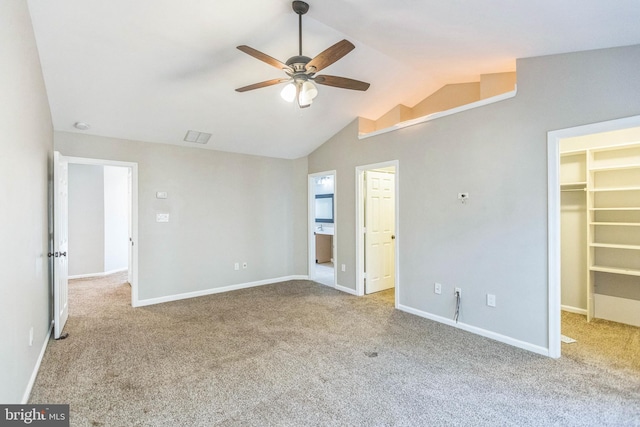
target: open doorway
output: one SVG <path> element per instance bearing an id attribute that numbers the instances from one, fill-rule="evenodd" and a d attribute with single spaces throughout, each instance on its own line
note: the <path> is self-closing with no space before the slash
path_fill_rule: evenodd
<path id="1" fill-rule="evenodd" d="M 336 171 L 329 171 L 309 175 L 309 252 L 309 275 L 310 279 L 328 286 L 336 287 L 335 252 L 337 234 L 336 229 Z"/>
<path id="2" fill-rule="evenodd" d="M 398 161 L 392 161 L 356 167 L 357 188 L 356 201 L 356 221 L 358 233 L 356 249 L 357 271 L 356 294 L 361 295 L 380 292 L 386 292 L 393 296 L 396 308 L 399 302 L 398 263 L 398 183 Z"/>
<path id="3" fill-rule="evenodd" d="M 116 281 L 124 280 L 130 284 L 131 304 L 134 308 L 138 304 L 137 265 L 137 236 L 138 232 L 137 191 L 137 163 L 73 157 L 66 157 L 68 164 L 68 223 L 69 243 L 68 278 L 87 280 L 113 276 Z"/>
<path id="4" fill-rule="evenodd" d="M 624 334 L 640 335 L 640 290 L 637 286 L 640 268 L 640 116 L 629 118 L 549 132 L 548 138 L 549 206 L 549 356 L 560 357 L 562 351 L 571 354 L 583 348 L 587 353 L 583 357 L 595 357 L 615 363 L 624 363 L 625 356 L 621 350 L 624 345 L 615 345 L 615 339 L 625 342 Z"/>
<path id="5" fill-rule="evenodd" d="M 99 277 L 129 271 L 128 253 L 130 230 L 130 169 L 125 167 L 81 164 L 70 163 L 68 169 L 68 178 L 69 192 L 68 196 L 69 238 L 68 276 L 70 280 Z"/>

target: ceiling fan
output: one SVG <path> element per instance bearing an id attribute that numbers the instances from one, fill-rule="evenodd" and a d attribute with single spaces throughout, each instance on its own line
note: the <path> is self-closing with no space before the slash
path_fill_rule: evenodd
<path id="1" fill-rule="evenodd" d="M 245 45 L 237 46 L 239 50 L 255 58 L 284 71 L 288 77 L 273 79 L 238 88 L 237 92 L 244 92 L 281 83 L 289 83 L 282 89 L 281 96 L 290 103 L 295 99 L 300 108 L 309 107 L 318 93 L 315 83 L 328 86 L 353 90 L 366 91 L 371 84 L 349 78 L 326 75 L 315 75 L 320 71 L 339 60 L 356 47 L 350 41 L 343 40 L 328 48 L 312 59 L 302 55 L 302 17 L 309 9 L 309 5 L 302 1 L 292 1 L 292 8 L 299 17 L 299 54 L 290 58 L 284 63 L 251 47 Z"/>

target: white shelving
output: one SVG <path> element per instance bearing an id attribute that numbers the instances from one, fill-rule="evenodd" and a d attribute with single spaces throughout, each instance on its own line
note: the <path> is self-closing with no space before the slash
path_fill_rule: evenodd
<path id="1" fill-rule="evenodd" d="M 640 223 L 626 222 L 592 222 L 589 224 L 596 226 L 640 226 Z"/>
<path id="2" fill-rule="evenodd" d="M 600 243 L 590 243 L 589 246 L 592 247 L 604 248 L 617 249 L 636 250 L 640 250 L 640 245 L 632 245 L 620 244 Z"/>
<path id="3" fill-rule="evenodd" d="M 640 144 L 631 144 L 622 146 L 592 149 L 586 150 L 586 155 L 587 225 L 587 248 L 588 281 L 587 288 L 587 320 L 597 317 L 598 310 L 594 303 L 598 300 L 595 296 L 596 280 L 600 280 L 597 274 L 605 274 L 609 276 L 633 276 L 640 277 L 640 197 Z M 615 277 L 608 277 L 607 281 L 617 283 Z"/>
<path id="4" fill-rule="evenodd" d="M 617 274 L 636 276 L 640 276 L 640 270 L 629 269 L 617 268 L 598 266 L 595 265 L 590 267 L 590 271 L 595 271 L 608 273 Z"/>
<path id="5" fill-rule="evenodd" d="M 587 191 L 596 192 L 611 192 L 632 191 L 640 191 L 640 186 L 636 187 L 619 187 L 605 188 L 607 187 L 599 188 L 592 188 Z"/>

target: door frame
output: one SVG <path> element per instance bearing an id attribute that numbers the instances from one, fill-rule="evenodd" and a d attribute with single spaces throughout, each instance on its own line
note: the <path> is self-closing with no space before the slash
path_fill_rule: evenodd
<path id="1" fill-rule="evenodd" d="M 315 243 L 315 178 L 325 176 L 332 175 L 334 179 L 334 185 L 333 208 L 334 220 L 333 225 L 334 229 L 334 233 L 332 241 L 332 256 L 334 267 L 334 277 L 332 287 L 336 288 L 337 282 L 337 248 L 338 226 L 337 182 L 337 173 L 335 169 L 329 171 L 314 173 L 308 175 L 308 276 L 310 280 L 315 280 L 316 276 L 315 271 L 316 260 Z"/>
<path id="2" fill-rule="evenodd" d="M 131 172 L 131 194 L 129 198 L 130 204 L 131 227 L 132 249 L 132 257 L 129 268 L 133 272 L 128 275 L 131 277 L 131 306 L 136 308 L 139 304 L 138 279 L 138 219 L 138 163 L 111 160 L 65 156 L 69 164 L 79 164 L 99 166 L 115 166 L 128 168 Z"/>
<path id="3" fill-rule="evenodd" d="M 364 186 L 364 173 L 368 170 L 378 169 L 390 167 L 394 167 L 395 171 L 394 200 L 394 209 L 395 213 L 394 224 L 395 240 L 394 255 L 395 271 L 394 275 L 395 295 L 395 307 L 398 308 L 400 304 L 400 274 L 399 257 L 401 237 L 399 223 L 399 184 L 400 180 L 399 171 L 399 160 L 393 160 L 372 164 L 356 166 L 355 170 L 356 176 L 356 187 L 355 191 L 356 197 L 356 216 L 355 220 L 356 244 L 356 295 L 361 296 L 365 295 L 365 284 L 364 280 L 365 272 L 365 256 L 364 225 L 365 221 L 364 200 L 365 193 Z"/>
<path id="4" fill-rule="evenodd" d="M 560 190 L 560 143 L 562 139 L 618 130 L 640 126 L 640 115 L 552 131 L 547 132 L 547 144 L 548 196 L 548 339 L 548 355 L 553 358 L 559 358 L 561 354 L 561 236 L 560 224 L 561 218 L 560 211 L 561 207 Z"/>

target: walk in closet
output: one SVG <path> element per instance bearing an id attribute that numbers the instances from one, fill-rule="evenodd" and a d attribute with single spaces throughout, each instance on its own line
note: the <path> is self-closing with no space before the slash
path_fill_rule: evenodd
<path id="1" fill-rule="evenodd" d="M 598 318 L 640 326 L 640 142 L 593 146 L 587 148 L 561 147 L 561 175 L 562 304 L 563 310 L 586 314 L 588 320 Z"/>

